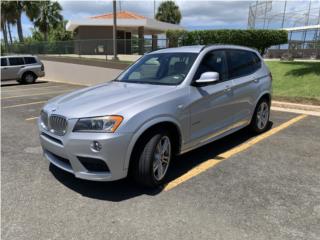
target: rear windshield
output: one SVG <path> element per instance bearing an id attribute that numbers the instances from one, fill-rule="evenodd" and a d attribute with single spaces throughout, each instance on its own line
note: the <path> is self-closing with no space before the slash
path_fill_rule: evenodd
<path id="1" fill-rule="evenodd" d="M 10 57 L 9 59 L 8 57 L 10 65 L 24 65 L 24 61 L 23 58 L 19 57 Z"/>
<path id="2" fill-rule="evenodd" d="M 154 54 L 149 54 L 143 57 L 135 64 L 123 73 L 119 77 L 116 81 L 131 83 L 150 84 L 163 85 L 177 85 L 181 83 L 185 78 L 198 55 L 197 53 L 156 53 Z"/>
<path id="3" fill-rule="evenodd" d="M 37 63 L 36 59 L 33 57 L 24 57 L 25 63 L 26 64 L 32 64 Z"/>

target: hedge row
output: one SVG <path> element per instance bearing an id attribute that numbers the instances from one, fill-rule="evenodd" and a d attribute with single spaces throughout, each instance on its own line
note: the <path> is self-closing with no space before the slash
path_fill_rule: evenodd
<path id="1" fill-rule="evenodd" d="M 265 53 L 266 49 L 274 45 L 285 44 L 288 40 L 288 35 L 286 31 L 282 30 L 198 30 L 194 31 L 174 30 L 167 30 L 167 37 L 169 40 L 169 47 L 173 47 L 187 45 L 196 45 L 219 44 L 232 44 L 246 46 L 258 49 L 261 54 Z"/>

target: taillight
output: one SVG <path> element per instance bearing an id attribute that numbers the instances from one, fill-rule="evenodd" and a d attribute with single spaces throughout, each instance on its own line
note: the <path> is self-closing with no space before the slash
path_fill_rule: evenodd
<path id="1" fill-rule="evenodd" d="M 42 62 L 41 67 L 41 71 L 44 71 L 44 64 Z"/>
<path id="2" fill-rule="evenodd" d="M 269 71 L 269 76 L 272 82 L 272 79 L 273 81 L 272 75 L 271 71 L 270 73 Z"/>

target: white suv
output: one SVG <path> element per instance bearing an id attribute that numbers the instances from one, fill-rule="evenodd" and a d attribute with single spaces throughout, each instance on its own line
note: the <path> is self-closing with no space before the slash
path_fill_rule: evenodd
<path id="1" fill-rule="evenodd" d="M 79 178 L 100 181 L 111 181 L 126 177 L 130 171 L 139 183 L 149 186 L 155 186 L 164 182 L 172 156 L 185 153 L 248 126 L 257 134 L 266 131 L 268 127 L 271 98 L 271 74 L 258 52 L 245 47 L 225 45 L 214 45 L 212 46 L 192 46 L 159 50 L 145 55 L 113 81 L 73 92 L 53 99 L 44 106 L 38 122 L 41 142 L 45 157 L 53 164 Z"/>
<path id="2" fill-rule="evenodd" d="M 45 77 L 44 67 L 43 63 L 35 56 L 30 55 L 18 56 L 1 56 L 1 81 L 10 80 L 16 80 L 20 83 L 25 83 L 27 84 L 34 83 L 38 77 Z"/>

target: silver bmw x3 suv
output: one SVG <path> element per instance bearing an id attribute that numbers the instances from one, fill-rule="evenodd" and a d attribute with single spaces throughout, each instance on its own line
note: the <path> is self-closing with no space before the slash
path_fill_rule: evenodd
<path id="1" fill-rule="evenodd" d="M 124 178 L 130 173 L 141 184 L 152 187 L 161 184 L 167 175 L 170 163 L 175 155 L 182 154 L 225 136 L 247 126 L 257 133 L 264 132 L 268 127 L 271 97 L 271 88 L 272 78 L 270 72 L 257 51 L 249 48 L 229 45 L 213 45 L 209 46 L 197 46 L 163 49 L 146 54 L 113 81 L 79 90 L 50 100 L 44 107 L 38 122 L 41 143 L 45 157 L 54 165 L 83 179 L 102 181 L 111 181 Z"/>

